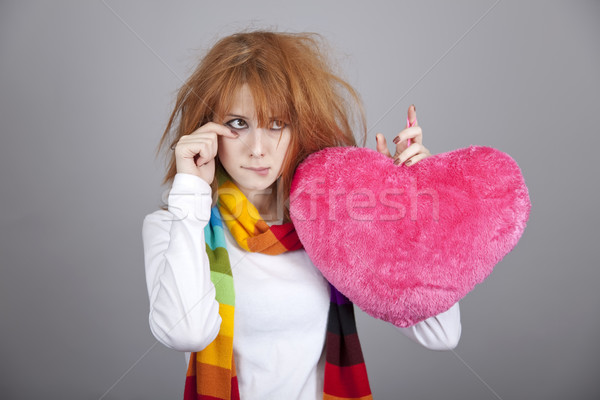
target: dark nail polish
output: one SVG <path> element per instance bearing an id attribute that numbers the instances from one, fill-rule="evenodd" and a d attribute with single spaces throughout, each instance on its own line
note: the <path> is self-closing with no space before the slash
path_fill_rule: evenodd
<path id="1" fill-rule="evenodd" d="M 399 136 L 396 136 L 393 141 L 394 144 L 397 144 L 399 141 Z"/>

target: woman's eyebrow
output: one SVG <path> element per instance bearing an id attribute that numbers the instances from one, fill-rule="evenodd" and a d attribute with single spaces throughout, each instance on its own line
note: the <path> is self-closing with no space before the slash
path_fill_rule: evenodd
<path id="1" fill-rule="evenodd" d="M 237 114 L 226 114 L 225 117 L 229 117 L 245 119 L 250 119 L 249 117 Z M 271 118 L 270 116 L 270 120 L 281 120 L 285 119 L 285 118 L 278 116 L 272 116 Z"/>

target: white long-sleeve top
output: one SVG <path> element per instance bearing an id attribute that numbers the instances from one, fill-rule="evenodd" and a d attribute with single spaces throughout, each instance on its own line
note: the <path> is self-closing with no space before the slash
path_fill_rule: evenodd
<path id="1" fill-rule="evenodd" d="M 322 398 L 325 336 L 329 305 L 329 285 L 303 249 L 284 253 L 276 256 L 247 252 L 240 247 L 224 224 L 226 244 L 232 270 L 236 299 L 234 315 L 234 351 L 241 399 L 302 399 L 313 400 Z M 142 230 L 147 287 L 150 301 L 149 323 L 151 331 L 158 341 L 170 348 L 184 352 L 187 364 L 191 352 L 201 351 L 216 338 L 221 322 L 213 284 L 210 279 L 209 261 L 205 249 L 204 229 L 210 217 L 211 188 L 205 181 L 195 175 L 177 173 L 171 188 L 164 198 L 169 210 L 158 210 L 145 217 Z M 439 350 L 452 349 L 457 345 L 461 331 L 459 307 L 457 303 L 447 311 L 408 328 L 397 328 L 404 334 L 427 348 Z"/>

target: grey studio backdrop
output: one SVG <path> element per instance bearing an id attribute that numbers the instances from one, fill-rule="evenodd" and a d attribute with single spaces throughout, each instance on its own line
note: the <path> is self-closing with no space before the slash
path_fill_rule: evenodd
<path id="1" fill-rule="evenodd" d="M 533 204 L 528 226 L 517 247 L 498 264 L 490 277 L 461 301 L 463 333 L 455 352 L 428 351 L 406 338 L 389 325 L 358 312 L 358 326 L 375 399 L 600 399 L 599 372 L 600 304 L 598 248 L 598 176 L 600 65 L 600 3 L 596 1 L 466 1 L 346 2 L 318 1 L 160 2 L 108 0 L 104 1 L 1 1 L 0 6 L 0 167 L 1 279 L 0 399 L 180 399 L 186 371 L 183 354 L 158 345 L 149 329 L 141 234 L 143 216 L 159 208 L 164 161 L 153 157 L 178 89 L 204 50 L 219 37 L 247 27 L 320 32 L 330 41 L 344 75 L 362 94 L 368 117 L 370 148 L 375 149 L 375 134 L 382 131 L 389 142 L 404 127 L 406 108 L 415 102 L 426 147 L 435 154 L 473 145 L 491 146 L 512 155 L 523 171 Z"/>

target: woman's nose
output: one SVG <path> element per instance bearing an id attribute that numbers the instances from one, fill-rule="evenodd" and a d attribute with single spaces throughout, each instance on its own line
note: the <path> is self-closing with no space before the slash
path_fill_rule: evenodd
<path id="1" fill-rule="evenodd" d="M 264 146 L 263 139 L 264 133 L 262 128 L 256 128 L 251 131 L 250 136 L 250 143 L 249 143 L 252 156 L 257 157 L 262 157 L 264 154 Z"/>

